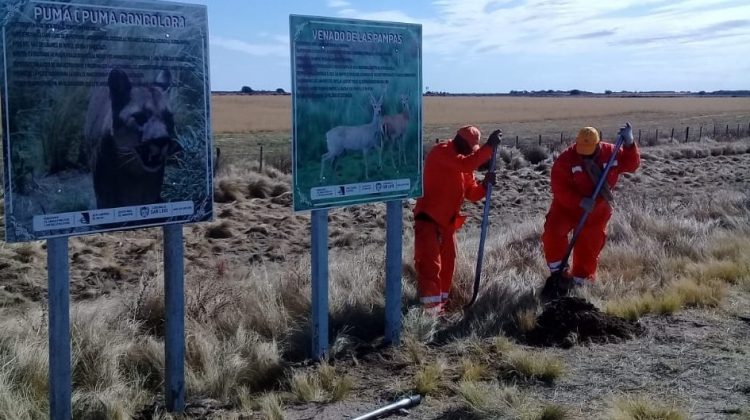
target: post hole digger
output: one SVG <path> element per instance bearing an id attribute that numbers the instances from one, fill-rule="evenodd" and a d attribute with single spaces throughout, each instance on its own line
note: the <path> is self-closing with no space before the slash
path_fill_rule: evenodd
<path id="1" fill-rule="evenodd" d="M 640 155 L 633 138 L 631 125 L 627 123 L 619 131 L 614 145 L 600 142 L 598 131 L 592 127 L 583 127 L 576 138 L 576 143 L 561 153 L 553 165 L 551 179 L 553 200 L 546 218 L 542 239 L 546 261 L 551 272 L 541 292 L 542 301 L 547 301 L 566 295 L 575 287 L 594 281 L 598 258 L 606 239 L 605 230 L 612 213 L 610 205 L 612 198 L 610 189 L 616 184 L 619 173 L 634 172 L 640 164 Z M 568 271 L 571 253 L 573 257 L 572 271 Z M 568 235 L 572 229 L 573 235 L 569 242 Z"/>

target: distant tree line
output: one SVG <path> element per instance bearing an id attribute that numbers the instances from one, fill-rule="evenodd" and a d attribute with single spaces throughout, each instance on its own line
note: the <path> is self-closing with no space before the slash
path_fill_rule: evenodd
<path id="1" fill-rule="evenodd" d="M 441 91 L 426 91 L 424 96 L 511 96 L 544 97 L 579 96 L 599 96 L 604 95 L 618 97 L 645 97 L 668 96 L 721 96 L 744 97 L 750 97 L 750 90 L 721 90 L 709 92 L 703 91 L 698 92 L 684 91 L 628 91 L 622 90 L 617 92 L 610 90 L 605 90 L 603 94 L 579 89 L 565 90 L 549 90 L 512 90 L 507 93 L 452 93 Z"/>
<path id="2" fill-rule="evenodd" d="M 251 95 L 287 95 L 288 93 L 282 88 L 278 88 L 274 90 L 256 90 L 248 86 L 242 86 L 239 92 L 240 94 Z M 232 93 L 230 92 L 224 92 L 227 93 Z"/>

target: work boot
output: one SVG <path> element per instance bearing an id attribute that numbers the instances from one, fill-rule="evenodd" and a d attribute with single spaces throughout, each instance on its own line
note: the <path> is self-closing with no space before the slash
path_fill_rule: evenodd
<path id="1" fill-rule="evenodd" d="M 431 316 L 436 317 L 442 317 L 445 313 L 445 304 L 441 302 L 442 303 L 433 303 L 425 305 L 424 308 L 425 313 Z"/>

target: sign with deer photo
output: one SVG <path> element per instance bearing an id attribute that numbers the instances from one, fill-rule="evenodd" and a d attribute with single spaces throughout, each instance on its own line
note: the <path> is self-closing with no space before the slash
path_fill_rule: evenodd
<path id="1" fill-rule="evenodd" d="M 293 110 L 293 183 L 295 211 L 300 211 L 416 197 L 422 194 L 421 25 L 292 15 L 290 21 Z"/>
<path id="2" fill-rule="evenodd" d="M 6 239 L 12 242 L 211 219 L 213 209 L 209 104 L 207 13 L 206 6 L 157 1 L 93 0 L 54 2 L 11 0 L 0 5 L 0 20 L 3 29 L 2 80 L 3 129 Z"/>

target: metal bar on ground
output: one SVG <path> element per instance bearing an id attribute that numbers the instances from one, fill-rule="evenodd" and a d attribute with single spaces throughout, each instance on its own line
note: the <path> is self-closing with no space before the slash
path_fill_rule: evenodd
<path id="1" fill-rule="evenodd" d="M 386 274 L 385 297 L 385 341 L 390 344 L 395 345 L 400 343 L 401 318 L 402 270 L 402 240 L 403 220 L 402 216 L 403 206 L 402 199 L 386 202 Z"/>
<path id="2" fill-rule="evenodd" d="M 185 386 L 184 363 L 185 357 L 184 310 L 184 257 L 183 230 L 182 224 L 172 224 L 163 226 L 164 258 L 165 327 L 165 391 L 166 407 L 169 412 L 180 413 L 184 411 L 185 397 Z"/>
<path id="3" fill-rule="evenodd" d="M 321 209 L 311 211 L 311 255 L 312 311 L 312 354 L 315 359 L 322 359 L 328 351 L 328 225 L 328 209 Z"/>
<path id="4" fill-rule="evenodd" d="M 410 408 L 419 404 L 422 400 L 422 395 L 416 394 L 411 396 L 403 398 L 400 400 L 355 418 L 351 420 L 371 420 L 380 418 L 394 413 L 400 410 Z"/>
<path id="5" fill-rule="evenodd" d="M 47 242 L 49 334 L 48 350 L 49 354 L 49 412 L 51 420 L 69 420 L 72 416 L 72 378 L 71 355 L 70 312 L 68 242 L 68 237 L 50 238 Z"/>

